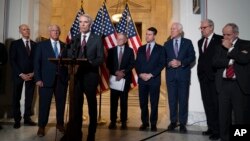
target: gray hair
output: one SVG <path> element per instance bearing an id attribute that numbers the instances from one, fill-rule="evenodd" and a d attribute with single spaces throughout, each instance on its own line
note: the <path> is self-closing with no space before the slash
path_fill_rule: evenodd
<path id="1" fill-rule="evenodd" d="M 54 26 L 55 27 L 59 30 L 59 33 L 61 33 L 61 30 L 59 26 L 55 24 L 52 24 L 48 26 L 48 31 L 50 32 Z"/>
<path id="2" fill-rule="evenodd" d="M 93 24 L 93 20 L 91 16 L 88 14 L 83 14 L 79 16 L 81 16 L 86 17 L 88 20 L 91 26 Z"/>
<path id="3" fill-rule="evenodd" d="M 232 27 L 233 33 L 237 33 L 238 34 L 239 33 L 239 29 L 237 25 L 234 23 L 229 23 L 225 25 L 225 27 L 229 26 Z"/>
<path id="4" fill-rule="evenodd" d="M 177 29 L 181 31 L 179 32 L 183 32 L 183 28 L 182 24 L 178 22 L 175 22 L 171 25 L 175 25 L 179 28 Z"/>
<path id="5" fill-rule="evenodd" d="M 208 22 L 209 26 L 213 27 L 211 28 L 214 29 L 214 22 L 210 19 L 205 20 Z"/>

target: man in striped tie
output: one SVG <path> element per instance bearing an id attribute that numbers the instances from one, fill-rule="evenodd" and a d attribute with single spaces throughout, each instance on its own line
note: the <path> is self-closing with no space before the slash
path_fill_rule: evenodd
<path id="1" fill-rule="evenodd" d="M 222 45 L 217 47 L 216 53 L 213 59 L 213 66 L 217 69 L 216 80 L 216 87 L 219 94 L 219 112 L 220 132 L 220 136 L 222 141 L 229 141 L 229 128 L 232 123 L 237 124 L 250 124 L 250 86 L 249 88 L 250 80 L 250 41 L 242 40 L 238 38 L 239 30 L 238 26 L 234 23 L 229 23 L 224 26 L 223 31 L 223 36 Z M 232 121 L 231 116 L 233 110 L 234 123 Z"/>

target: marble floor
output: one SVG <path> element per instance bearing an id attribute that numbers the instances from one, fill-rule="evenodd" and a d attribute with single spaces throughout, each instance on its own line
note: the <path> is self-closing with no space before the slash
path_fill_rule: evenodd
<path id="1" fill-rule="evenodd" d="M 168 106 L 165 105 L 167 100 L 165 94 L 161 94 L 160 99 L 159 105 L 158 128 L 158 132 L 144 131 L 139 131 L 139 126 L 141 125 L 139 103 L 138 99 L 137 92 L 132 92 L 129 94 L 128 121 L 128 130 L 120 130 L 119 127 L 120 125 L 118 121 L 118 128 L 115 130 L 108 130 L 109 120 L 109 93 L 103 93 L 102 98 L 101 116 L 99 116 L 98 125 L 96 135 L 96 141 L 163 141 L 161 140 L 168 141 L 209 141 L 209 138 L 206 136 L 202 136 L 201 132 L 207 129 L 205 126 L 201 126 L 194 124 L 188 124 L 187 126 L 188 132 L 185 134 L 178 133 L 178 127 L 175 132 L 166 132 L 166 129 L 169 122 Z M 13 129 L 13 119 L 0 119 L 1 124 L 4 128 L 0 132 L 0 141 L 59 141 L 62 136 L 60 132 L 56 130 L 55 125 L 55 104 L 56 103 L 52 102 L 49 120 L 48 126 L 47 124 L 46 129 L 46 135 L 43 137 L 38 137 L 36 134 L 39 127 L 33 127 L 21 125 L 21 128 L 17 129 Z M 87 140 L 86 139 L 88 123 L 88 118 L 87 114 L 88 112 L 87 107 L 87 103 L 85 100 L 84 107 L 84 116 L 85 120 L 83 123 L 83 141 Z M 68 103 L 66 107 L 65 119 L 67 120 L 68 115 Z M 32 117 L 34 121 L 37 121 L 37 115 L 35 115 Z M 99 99 L 99 96 L 96 97 Z"/>

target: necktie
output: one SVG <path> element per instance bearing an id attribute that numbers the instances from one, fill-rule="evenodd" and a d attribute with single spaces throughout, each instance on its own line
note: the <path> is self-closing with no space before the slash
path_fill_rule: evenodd
<path id="1" fill-rule="evenodd" d="M 234 70 L 233 65 L 229 65 L 227 69 L 226 70 L 226 78 L 232 79 L 235 73 Z"/>
<path id="2" fill-rule="evenodd" d="M 174 50 L 176 58 L 177 56 L 178 58 L 178 40 L 175 40 Z"/>
<path id="3" fill-rule="evenodd" d="M 28 54 L 29 55 L 30 55 L 30 51 L 29 42 L 30 41 L 26 40 L 26 44 L 25 47 Z"/>
<path id="4" fill-rule="evenodd" d="M 150 56 L 151 47 L 149 43 L 146 51 L 146 56 L 147 62 L 149 60 Z"/>
<path id="5" fill-rule="evenodd" d="M 205 52 L 207 48 L 207 44 L 208 38 L 205 38 L 204 49 L 203 47 L 203 52 Z"/>
<path id="6" fill-rule="evenodd" d="M 56 59 L 58 56 L 58 51 L 57 46 L 57 42 L 55 40 L 53 48 Z"/>
<path id="7" fill-rule="evenodd" d="M 121 63 L 123 55 L 122 48 L 123 47 L 119 47 L 119 49 L 120 49 L 118 58 L 119 68 L 120 68 Z"/>
<path id="8" fill-rule="evenodd" d="M 84 51 L 84 49 L 86 45 L 86 35 L 83 35 L 83 39 L 81 45 L 81 53 L 85 52 Z"/>

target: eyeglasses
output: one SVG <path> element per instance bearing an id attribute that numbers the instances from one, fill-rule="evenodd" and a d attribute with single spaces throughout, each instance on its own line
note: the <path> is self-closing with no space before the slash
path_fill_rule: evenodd
<path id="1" fill-rule="evenodd" d="M 207 28 L 207 27 L 211 27 L 209 26 L 205 26 L 203 27 L 199 27 L 200 30 L 203 30 Z"/>

